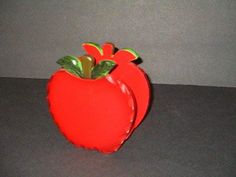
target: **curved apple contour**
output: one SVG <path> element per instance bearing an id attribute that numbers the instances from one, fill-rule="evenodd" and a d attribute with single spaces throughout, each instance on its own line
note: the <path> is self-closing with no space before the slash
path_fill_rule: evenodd
<path id="1" fill-rule="evenodd" d="M 116 62 L 117 66 L 111 73 L 110 75 L 116 79 L 123 81 L 132 91 L 134 95 L 136 101 L 137 107 L 137 113 L 134 124 L 133 129 L 137 127 L 141 122 L 143 120 L 147 110 L 149 104 L 150 96 L 150 86 L 148 78 L 144 71 L 131 61 L 135 60 L 139 57 L 138 55 L 134 50 L 130 49 L 121 49 L 116 52 L 114 52 L 115 46 L 111 43 L 105 43 L 101 48 L 98 44 L 89 42 L 87 43 L 83 43 L 83 47 L 87 54 L 91 55 L 92 56 L 96 59 L 96 62 L 98 62 L 105 59 L 113 60 Z"/>
<path id="2" fill-rule="evenodd" d="M 62 132 L 73 144 L 90 149 L 95 149 L 104 153 L 110 153 L 118 150 L 123 143 L 129 136 L 131 134 L 134 123 L 136 112 L 136 106 L 134 98 L 129 88 L 122 82 L 113 78 L 110 74 L 100 79 L 93 80 L 89 79 L 82 79 L 71 74 L 63 69 L 61 69 L 53 74 L 48 84 L 48 96 L 49 108 L 52 115 L 59 128 Z"/>

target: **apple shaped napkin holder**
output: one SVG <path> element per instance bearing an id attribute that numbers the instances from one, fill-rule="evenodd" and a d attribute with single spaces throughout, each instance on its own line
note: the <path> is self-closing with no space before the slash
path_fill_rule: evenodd
<path id="1" fill-rule="evenodd" d="M 82 45 L 87 54 L 80 57 L 66 56 L 56 61 L 62 68 L 55 72 L 51 77 L 47 85 L 49 109 L 52 116 L 59 129 L 70 142 L 79 147 L 83 147 L 89 149 L 94 149 L 104 153 L 111 153 L 117 151 L 143 119 L 149 105 L 150 91 L 150 87 L 148 79 L 146 75 L 133 61 L 139 57 L 134 50 L 126 48 L 115 51 L 115 46 L 111 43 L 106 43 L 101 47 L 97 44 L 89 42 Z"/>

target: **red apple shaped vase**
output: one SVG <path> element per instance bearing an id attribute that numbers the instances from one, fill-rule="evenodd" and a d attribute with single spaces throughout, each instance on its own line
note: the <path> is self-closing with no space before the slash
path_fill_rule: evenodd
<path id="1" fill-rule="evenodd" d="M 60 130 L 70 142 L 79 147 L 83 147 L 89 149 L 93 149 L 105 153 L 111 153 L 117 151 L 143 119 L 149 103 L 150 92 L 149 89 L 149 82 L 145 74 L 131 61 L 139 57 L 132 49 L 124 49 L 114 52 L 114 45 L 110 43 L 105 43 L 102 49 L 98 44 L 92 43 L 84 43 L 83 46 L 88 54 L 80 57 L 66 56 L 56 61 L 62 68 L 55 72 L 51 77 L 47 85 L 49 109 L 54 120 Z"/>

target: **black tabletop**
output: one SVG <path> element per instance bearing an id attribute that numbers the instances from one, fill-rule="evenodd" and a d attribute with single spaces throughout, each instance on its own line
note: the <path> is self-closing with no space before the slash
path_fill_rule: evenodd
<path id="1" fill-rule="evenodd" d="M 47 80 L 37 79 L 0 78 L 0 177 L 76 177 L 80 176 L 87 177 L 129 177 L 133 176 L 144 177 L 184 177 L 236 177 L 236 88 L 203 87 L 195 86 L 165 85 L 153 85 L 153 96 L 151 108 L 145 119 L 119 151 L 110 155 L 106 155 L 93 151 L 76 148 L 65 139 L 58 130 L 53 121 L 48 111 L 46 99 L 46 86 Z"/>

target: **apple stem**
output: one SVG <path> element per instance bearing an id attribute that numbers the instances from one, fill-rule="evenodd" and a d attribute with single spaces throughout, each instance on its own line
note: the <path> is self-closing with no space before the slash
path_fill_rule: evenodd
<path id="1" fill-rule="evenodd" d="M 95 62 L 94 58 L 86 55 L 79 57 L 80 62 L 81 60 L 83 74 L 84 78 L 89 79 L 92 77 L 92 70 L 94 66 Z"/>

